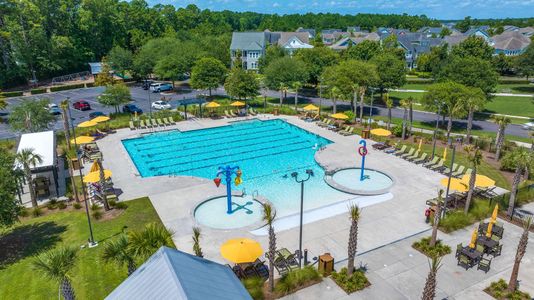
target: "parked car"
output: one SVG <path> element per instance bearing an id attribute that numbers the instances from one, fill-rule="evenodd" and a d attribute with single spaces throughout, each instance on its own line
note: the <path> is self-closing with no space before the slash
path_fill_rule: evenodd
<path id="1" fill-rule="evenodd" d="M 62 110 L 58 107 L 58 105 L 53 103 L 49 103 L 47 106 L 47 110 L 48 110 L 50 114 L 54 115 L 58 115 L 62 114 Z"/>
<path id="2" fill-rule="evenodd" d="M 103 112 L 97 111 L 93 112 L 92 111 L 89 115 L 89 116 L 91 119 L 94 118 L 101 116 L 106 116 Z"/>
<path id="3" fill-rule="evenodd" d="M 83 111 L 92 109 L 91 108 L 90 105 L 87 101 L 81 100 L 73 103 L 73 108 L 79 110 Z"/>
<path id="4" fill-rule="evenodd" d="M 172 84 L 168 83 L 152 83 L 150 86 L 150 90 L 155 93 L 157 93 L 165 91 L 172 91 L 173 89 Z"/>
<path id="5" fill-rule="evenodd" d="M 153 109 L 161 110 L 164 109 L 171 109 L 171 105 L 168 103 L 164 101 L 157 101 L 153 102 L 152 105 L 151 105 Z"/>
<path id="6" fill-rule="evenodd" d="M 133 113 L 141 114 L 144 112 L 134 104 L 127 104 L 123 106 L 122 111 L 126 113 L 128 113 L 135 114 Z"/>
<path id="7" fill-rule="evenodd" d="M 534 130 L 534 122 L 530 122 L 522 124 L 522 128 L 526 130 Z"/>

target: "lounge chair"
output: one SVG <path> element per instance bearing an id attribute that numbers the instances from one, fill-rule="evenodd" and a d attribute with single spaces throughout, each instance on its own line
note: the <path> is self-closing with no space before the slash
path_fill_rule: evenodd
<path id="1" fill-rule="evenodd" d="M 159 118 L 157 120 L 158 125 L 161 126 L 165 126 L 164 122 Z"/>
<path id="2" fill-rule="evenodd" d="M 175 125 L 176 123 L 171 115 L 169 118 L 168 116 L 168 119 L 171 124 L 171 125 Z"/>
<path id="3" fill-rule="evenodd" d="M 259 275 L 256 270 L 253 264 L 249 265 L 243 270 L 244 276 L 248 278 L 253 277 L 258 277 Z"/>
<path id="4" fill-rule="evenodd" d="M 224 113 L 227 118 L 232 118 L 232 116 L 227 112 L 229 111 L 225 110 Z"/>
<path id="5" fill-rule="evenodd" d="M 321 127 L 327 127 L 331 124 L 331 120 L 329 119 L 324 119 L 323 121 L 317 122 L 317 125 Z"/>
<path id="6" fill-rule="evenodd" d="M 403 145 L 400 150 L 398 150 L 394 152 L 393 153 L 393 154 L 398 156 L 399 155 L 403 154 L 406 150 L 407 149 L 407 145 Z"/>
<path id="7" fill-rule="evenodd" d="M 425 153 L 423 153 L 421 157 L 418 158 L 413 160 L 412 162 L 416 164 L 424 163 L 426 160 L 428 155 L 425 151 Z"/>
<path id="8" fill-rule="evenodd" d="M 420 151 L 418 150 L 412 155 L 404 157 L 404 159 L 410 161 L 417 158 L 419 155 Z"/>
<path id="9" fill-rule="evenodd" d="M 150 119 L 146 119 L 145 121 L 147 129 L 148 128 L 152 128 L 153 126 L 150 121 Z"/>
<path id="10" fill-rule="evenodd" d="M 147 128 L 147 126 L 145 124 L 144 120 L 140 120 L 140 123 L 139 128 Z"/>
<path id="11" fill-rule="evenodd" d="M 348 126 L 348 129 L 344 132 L 340 132 L 340 134 L 345 136 L 349 136 L 354 134 L 354 128 L 352 126 Z"/>
<path id="12" fill-rule="evenodd" d="M 464 177 L 463 176 L 463 175 L 468 174 L 470 175 L 472 173 L 472 169 L 470 168 L 468 168 L 465 172 L 453 175 L 458 178 Z"/>
<path id="13" fill-rule="evenodd" d="M 452 173 L 453 178 L 454 177 L 458 177 L 456 176 L 462 175 L 465 168 L 465 166 L 461 165 L 460 165 L 457 170 Z"/>
<path id="14" fill-rule="evenodd" d="M 168 120 L 167 118 L 164 118 L 162 119 L 164 123 L 166 126 L 170 126 L 171 124 Z"/>
<path id="15" fill-rule="evenodd" d="M 283 257 L 281 256 L 277 256 L 274 261 L 274 266 L 275 268 L 281 276 L 288 273 L 289 271 L 289 269 Z"/>
<path id="16" fill-rule="evenodd" d="M 414 154 L 415 150 L 416 149 L 412 147 L 412 149 L 411 147 L 408 153 L 400 154 L 399 156 L 402 158 L 406 158 Z"/>
<path id="17" fill-rule="evenodd" d="M 130 130 L 135 130 L 136 129 L 134 125 L 133 121 L 129 121 L 129 126 Z"/>
<path id="18" fill-rule="evenodd" d="M 315 121 L 320 120 L 320 115 L 317 113 L 310 118 L 312 120 L 310 121 Z"/>
<path id="19" fill-rule="evenodd" d="M 258 113 L 254 111 L 252 107 L 249 109 L 249 114 L 253 116 L 256 116 L 257 114 Z"/>
<path id="20" fill-rule="evenodd" d="M 306 112 L 298 117 L 301 118 L 299 119 L 305 120 L 309 118 L 309 114 L 310 113 Z"/>
<path id="21" fill-rule="evenodd" d="M 438 162 L 439 158 L 438 156 L 434 156 L 434 158 L 429 162 L 423 163 L 423 167 L 429 167 L 436 164 Z"/>
<path id="22" fill-rule="evenodd" d="M 444 174 L 448 175 L 451 171 L 451 169 L 448 167 L 447 167 L 441 172 Z M 452 166 L 452 170 L 454 172 L 458 166 L 457 162 L 456 164 L 455 162 Z"/>
<path id="23" fill-rule="evenodd" d="M 443 159 L 441 159 L 438 164 L 434 165 L 429 167 L 429 169 L 436 171 L 438 171 L 445 167 L 444 166 L 445 160 Z"/>
<path id="24" fill-rule="evenodd" d="M 232 111 L 234 110 L 230 110 L 229 113 L 231 117 L 237 117 L 239 116 Z"/>
<path id="25" fill-rule="evenodd" d="M 154 127 L 158 127 L 158 124 L 155 119 L 154 120 L 152 117 L 151 122 L 153 126 Z"/>
<path id="26" fill-rule="evenodd" d="M 287 248 L 283 248 L 279 250 L 278 249 L 277 253 L 279 256 L 283 258 L 288 268 L 291 270 L 298 268 L 299 268 L 299 264 L 295 256 L 296 256 L 296 253 L 294 254 L 290 252 Z"/>

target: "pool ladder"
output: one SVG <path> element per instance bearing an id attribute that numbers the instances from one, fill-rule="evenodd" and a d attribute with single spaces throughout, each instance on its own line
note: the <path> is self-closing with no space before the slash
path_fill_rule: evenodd
<path id="1" fill-rule="evenodd" d="M 254 190 L 252 194 L 252 197 L 255 201 L 259 195 L 259 191 L 258 190 Z"/>

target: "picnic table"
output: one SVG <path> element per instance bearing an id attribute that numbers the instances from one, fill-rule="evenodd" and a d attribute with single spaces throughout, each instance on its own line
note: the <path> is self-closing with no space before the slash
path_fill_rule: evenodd
<path id="1" fill-rule="evenodd" d="M 495 224 L 492 227 L 492 234 L 496 235 L 500 237 L 502 237 L 503 232 L 504 228 Z M 483 223 L 480 227 L 479 232 L 486 232 L 488 227 L 488 224 L 490 223 Z"/>
<path id="2" fill-rule="evenodd" d="M 472 261 L 476 263 L 477 262 L 482 258 L 483 253 L 479 252 L 474 249 L 467 246 L 463 248 L 462 247 L 461 255 L 465 255 L 467 257 Z"/>
<path id="3" fill-rule="evenodd" d="M 485 253 L 487 253 L 493 248 L 498 245 L 498 242 L 487 237 L 488 236 L 482 235 L 484 236 L 479 236 L 477 240 L 477 244 L 484 246 Z"/>

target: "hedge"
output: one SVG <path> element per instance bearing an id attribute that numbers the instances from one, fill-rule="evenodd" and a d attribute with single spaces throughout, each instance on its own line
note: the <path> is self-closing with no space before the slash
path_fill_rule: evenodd
<path id="1" fill-rule="evenodd" d="M 530 83 L 529 80 L 521 79 L 513 80 L 515 79 L 500 79 L 498 80 L 499 84 L 528 84 Z"/>
<path id="2" fill-rule="evenodd" d="M 86 86 L 83 84 L 76 84 L 72 85 L 68 85 L 62 86 L 51 87 L 50 90 L 51 92 L 55 92 L 59 91 L 75 89 L 83 88 Z"/>
<path id="3" fill-rule="evenodd" d="M 33 89 L 30 91 L 32 95 L 41 94 L 46 93 L 48 91 L 44 88 L 42 89 Z"/>
<path id="4" fill-rule="evenodd" d="M 86 83 L 85 86 L 87 88 L 96 86 L 95 85 L 95 83 L 93 82 L 89 82 L 91 83 Z"/>
<path id="5" fill-rule="evenodd" d="M 12 92 L 4 92 L 0 94 L 4 97 L 16 97 L 23 96 L 23 92 L 21 91 L 14 91 Z"/>

